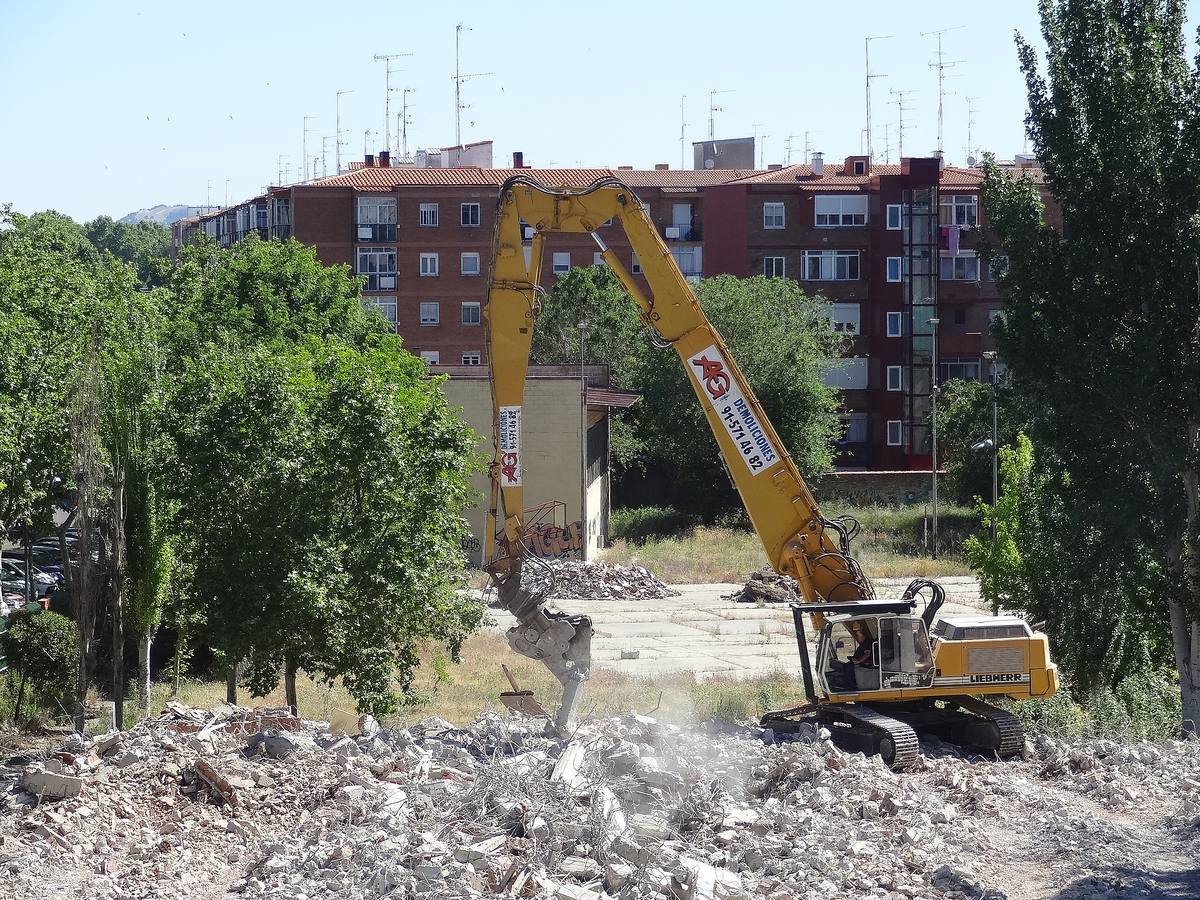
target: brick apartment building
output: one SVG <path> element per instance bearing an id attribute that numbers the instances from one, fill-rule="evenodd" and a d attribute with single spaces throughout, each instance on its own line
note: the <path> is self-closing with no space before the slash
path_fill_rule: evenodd
<path id="1" fill-rule="evenodd" d="M 810 164 L 752 170 L 545 169 L 523 167 L 518 153 L 514 168 L 394 166 L 384 152 L 336 176 L 280 188 L 226 210 L 176 223 L 177 245 L 202 231 L 226 246 L 255 230 L 261 237 L 289 237 L 313 246 L 325 264 L 344 264 L 366 279 L 363 299 L 393 323 L 411 351 L 440 366 L 482 365 L 485 361 L 482 316 L 498 185 L 518 170 L 552 186 L 583 187 L 600 177 L 616 175 L 636 190 L 684 274 L 694 278 L 724 274 L 795 278 L 830 301 L 834 326 L 851 338 L 846 359 L 828 373 L 829 384 L 843 390 L 846 429 L 838 463 L 849 470 L 928 470 L 931 459 L 926 426 L 935 342 L 939 383 L 955 377 L 988 380 L 1004 367 L 983 357 L 993 346 L 989 327 L 1001 306 L 995 283 L 975 258 L 975 233 L 985 220 L 979 201 L 981 170 L 943 167 L 937 158 L 904 159 L 900 165 L 879 165 L 860 155 L 827 165 L 817 155 Z M 549 288 L 560 273 L 598 261 L 595 244 L 588 235 L 553 235 L 546 242 L 542 285 Z M 637 262 L 619 226 L 605 240 L 638 273 Z"/>

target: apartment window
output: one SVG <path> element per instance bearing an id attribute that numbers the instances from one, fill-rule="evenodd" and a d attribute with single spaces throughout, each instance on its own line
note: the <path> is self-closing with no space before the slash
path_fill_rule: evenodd
<path id="1" fill-rule="evenodd" d="M 635 251 L 632 255 L 631 272 L 634 274 L 642 274 L 642 269 L 636 253 Z"/>
<path id="2" fill-rule="evenodd" d="M 606 264 L 603 258 L 603 252 L 594 252 L 593 257 L 593 266 L 603 266 Z"/>
<path id="3" fill-rule="evenodd" d="M 462 353 L 461 358 L 462 365 L 477 366 L 481 365 L 482 356 L 480 351 L 469 351 Z"/>
<path id="4" fill-rule="evenodd" d="M 763 272 L 766 277 L 779 278 L 785 277 L 785 257 L 781 256 L 769 256 L 763 258 Z"/>
<path id="5" fill-rule="evenodd" d="M 437 253 L 420 253 L 420 276 L 437 276 L 439 273 L 439 262 Z"/>
<path id="6" fill-rule="evenodd" d="M 908 268 L 905 257 L 887 257 L 887 282 L 901 282 Z"/>
<path id="7" fill-rule="evenodd" d="M 976 358 L 959 358 L 950 357 L 939 360 L 939 370 L 938 379 L 941 384 L 953 379 L 976 381 L 980 381 L 980 360 Z"/>
<path id="8" fill-rule="evenodd" d="M 862 175 L 866 174 L 866 162 L 861 160 L 856 160 L 853 164 L 853 175 Z"/>
<path id="9" fill-rule="evenodd" d="M 358 240 L 371 241 L 396 241 L 396 201 L 394 197 L 369 196 L 359 196 L 357 200 L 357 230 Z"/>
<path id="10" fill-rule="evenodd" d="M 460 218 L 462 226 L 477 227 L 480 225 L 480 203 L 463 203 L 460 207 Z"/>
<path id="11" fill-rule="evenodd" d="M 855 335 L 860 333 L 860 306 L 856 303 L 832 303 L 830 307 L 830 319 L 833 330 L 840 334 Z"/>
<path id="12" fill-rule="evenodd" d="M 940 260 L 940 279 L 944 281 L 979 281 L 979 261 L 974 253 L 961 253 L 956 256 L 943 256 Z"/>
<path id="13" fill-rule="evenodd" d="M 357 251 L 357 274 L 366 277 L 365 291 L 396 290 L 396 253 L 394 249 L 359 247 Z"/>
<path id="14" fill-rule="evenodd" d="M 886 313 L 886 331 L 887 337 L 903 337 L 903 312 L 889 312 Z"/>
<path id="15" fill-rule="evenodd" d="M 697 276 L 701 275 L 701 247 L 687 247 L 679 248 L 673 247 L 670 252 L 675 262 L 685 277 Z"/>
<path id="16" fill-rule="evenodd" d="M 902 446 L 903 442 L 903 424 L 902 420 L 888 420 L 886 424 L 887 432 L 886 438 L 888 446 Z"/>
<path id="17" fill-rule="evenodd" d="M 469 276 L 476 276 L 480 275 L 480 254 L 477 252 L 466 252 L 461 254 L 460 261 L 460 271 L 462 275 Z"/>
<path id="18" fill-rule="evenodd" d="M 903 377 L 904 370 L 902 366 L 887 366 L 886 371 L 886 389 L 891 392 L 902 391 L 904 378 Z"/>
<path id="19" fill-rule="evenodd" d="M 887 230 L 901 230 L 908 220 L 907 210 L 903 204 L 888 204 L 886 208 L 886 226 Z"/>
<path id="20" fill-rule="evenodd" d="M 867 443 L 867 415 L 863 413 L 851 413 L 841 417 L 844 429 L 844 435 L 841 443 L 852 443 L 856 444 Z"/>
<path id="21" fill-rule="evenodd" d="M 278 199 L 273 202 L 274 218 L 274 224 L 277 226 L 291 226 L 290 205 L 290 199 Z"/>
<path id="22" fill-rule="evenodd" d="M 362 304 L 365 310 L 378 312 L 394 328 L 398 321 L 397 312 L 397 302 L 396 297 L 363 297 Z"/>
<path id="23" fill-rule="evenodd" d="M 462 325 L 476 326 L 481 324 L 481 306 L 480 302 L 463 302 L 461 305 L 461 316 L 460 320 Z"/>
<path id="24" fill-rule="evenodd" d="M 569 252 L 554 252 L 552 258 L 552 266 L 554 274 L 560 275 L 569 272 L 571 267 L 571 256 Z"/>
<path id="25" fill-rule="evenodd" d="M 434 365 L 440 364 L 440 351 L 420 351 L 420 356 L 427 364 Z"/>
<path id="26" fill-rule="evenodd" d="M 420 313 L 420 322 L 421 326 L 438 325 L 440 322 L 440 303 L 435 301 L 424 301 L 420 303 L 419 311 Z"/>
<path id="27" fill-rule="evenodd" d="M 780 202 L 767 202 L 763 204 L 763 225 L 764 229 L 783 229 L 785 226 L 785 212 L 784 203 Z"/>
<path id="28" fill-rule="evenodd" d="M 838 359 L 825 368 L 822 373 L 822 382 L 825 386 L 841 390 L 866 390 L 869 385 L 869 358 L 861 357 L 845 357 Z"/>
<path id="29" fill-rule="evenodd" d="M 823 227 L 837 227 L 860 226 L 866 224 L 867 216 L 867 197 L 863 195 L 852 195 L 848 196 L 833 195 L 829 196 L 817 196 L 814 201 L 815 211 L 815 225 Z"/>
<path id="30" fill-rule="evenodd" d="M 974 195 L 942 195 L 939 200 L 939 224 L 944 225 L 952 225 L 964 227 L 975 227 L 978 223 L 978 197 Z"/>
<path id="31" fill-rule="evenodd" d="M 421 203 L 419 209 L 419 226 L 434 227 L 439 225 L 439 203 Z"/>
<path id="32" fill-rule="evenodd" d="M 804 279 L 814 281 L 850 281 L 859 279 L 859 251 L 804 251 L 803 258 Z"/>

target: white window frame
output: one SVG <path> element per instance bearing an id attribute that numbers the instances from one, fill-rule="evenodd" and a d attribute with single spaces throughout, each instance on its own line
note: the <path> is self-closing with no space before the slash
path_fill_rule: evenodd
<path id="1" fill-rule="evenodd" d="M 440 365 L 440 351 L 432 350 L 434 351 L 420 351 L 420 356 L 428 365 Z"/>
<path id="2" fill-rule="evenodd" d="M 974 194 L 940 194 L 939 199 L 939 225 L 951 225 L 967 228 L 977 227 L 979 222 L 978 195 Z"/>
<path id="3" fill-rule="evenodd" d="M 357 198 L 357 225 L 396 225 L 396 200 L 395 196 L 361 195 Z"/>
<path id="4" fill-rule="evenodd" d="M 903 446 L 903 420 L 887 420 L 886 425 L 886 442 L 887 446 Z M 896 435 L 893 440 L 893 426 L 895 426 Z"/>
<path id="5" fill-rule="evenodd" d="M 803 252 L 801 276 L 804 281 L 857 281 L 861 279 L 861 251 L 825 250 L 817 251 L 807 250 Z M 820 259 L 820 272 L 818 277 L 812 277 L 810 273 L 810 262 L 814 259 Z M 838 277 L 839 264 L 845 261 L 846 277 Z M 850 278 L 851 262 L 853 262 L 854 276 Z"/>
<path id="6" fill-rule="evenodd" d="M 472 277 L 481 275 L 481 264 L 480 253 L 476 252 L 462 252 L 460 255 L 460 275 Z M 474 271 L 469 271 L 467 266 L 468 260 L 474 260 Z"/>
<path id="7" fill-rule="evenodd" d="M 435 202 L 430 203 L 424 202 L 419 205 L 419 225 L 423 227 L 439 227 L 439 204 Z"/>
<path id="8" fill-rule="evenodd" d="M 854 160 L 852 169 L 853 175 L 857 176 L 866 175 L 867 165 L 866 160 Z"/>
<path id="9" fill-rule="evenodd" d="M 939 281 L 952 281 L 972 283 L 979 281 L 980 271 L 980 263 L 975 251 L 964 251 L 954 256 L 944 255 L 939 258 Z M 974 262 L 974 277 L 966 277 L 960 276 L 958 263 L 963 263 L 964 274 L 967 267 L 965 264 L 969 261 Z M 947 261 L 950 265 L 950 273 L 948 277 L 943 274 Z"/>
<path id="10" fill-rule="evenodd" d="M 561 275 L 568 273 L 571 268 L 571 255 L 569 251 L 557 251 L 552 253 L 552 274 Z"/>
<path id="11" fill-rule="evenodd" d="M 396 249 L 387 247 L 356 247 L 356 274 L 366 276 L 368 280 L 365 290 L 371 291 L 388 290 L 395 290 L 395 280 L 397 275 L 396 260 Z M 385 286 L 380 282 L 384 278 L 392 278 L 391 286 Z M 376 278 L 376 286 L 371 288 L 371 277 Z"/>
<path id="12" fill-rule="evenodd" d="M 464 227 L 480 227 L 481 223 L 481 203 L 460 203 L 460 224 Z M 469 214 L 468 211 L 473 209 L 473 214 Z M 474 221 L 467 221 L 473 217 Z"/>
<path id="13" fill-rule="evenodd" d="M 899 365 L 890 365 L 886 367 L 885 380 L 886 390 L 890 392 L 899 392 L 904 390 L 904 367 Z"/>
<path id="14" fill-rule="evenodd" d="M 419 274 L 423 277 L 435 277 L 439 275 L 439 254 L 436 253 L 420 252 Z"/>
<path id="15" fill-rule="evenodd" d="M 842 441 L 849 444 L 862 444 L 868 442 L 868 427 L 869 419 L 866 413 L 855 412 L 843 414 L 840 419 L 844 429 Z M 860 431 L 860 436 L 852 436 L 852 430 Z"/>
<path id="16" fill-rule="evenodd" d="M 890 283 L 901 283 L 903 280 L 904 263 L 905 257 L 887 257 L 886 262 L 886 281 Z"/>
<path id="17" fill-rule="evenodd" d="M 482 364 L 482 355 L 481 351 L 464 351 L 461 355 L 461 365 L 478 366 Z"/>
<path id="18" fill-rule="evenodd" d="M 378 312 L 394 328 L 398 322 L 398 305 L 396 296 L 368 296 L 362 298 L 362 304 L 365 310 Z"/>
<path id="19" fill-rule="evenodd" d="M 686 277 L 699 277 L 702 273 L 702 249 L 698 246 L 690 246 L 688 247 L 671 247 L 670 252 L 676 265 Z"/>
<path id="20" fill-rule="evenodd" d="M 642 269 L 639 261 L 636 252 L 632 252 L 631 261 L 631 274 L 642 274 Z"/>
<path id="21" fill-rule="evenodd" d="M 899 311 L 888 311 L 886 314 L 886 336 L 890 338 L 897 337 L 903 337 L 903 319 L 904 313 Z"/>
<path id="22" fill-rule="evenodd" d="M 479 326 L 482 320 L 481 305 L 480 301 L 463 301 L 460 306 L 460 324 L 469 327 Z M 473 310 L 474 315 L 470 317 L 473 321 L 468 320 L 469 318 L 467 314 L 468 310 Z"/>
<path id="23" fill-rule="evenodd" d="M 422 326 L 435 326 L 440 325 L 440 301 L 427 300 L 419 302 L 419 324 Z"/>
<path id="24" fill-rule="evenodd" d="M 783 256 L 763 256 L 763 273 L 765 277 L 783 278 L 786 277 L 786 258 Z"/>
<path id="25" fill-rule="evenodd" d="M 822 228 L 851 227 L 860 227 L 868 224 L 868 196 L 861 194 L 831 195 L 818 195 L 814 197 L 814 226 Z M 836 206 L 837 212 L 831 211 Z M 853 201 L 849 205 L 846 201 Z"/>
<path id="26" fill-rule="evenodd" d="M 607 265 L 603 258 L 603 253 L 599 251 L 593 253 L 593 266 L 603 266 Z"/>
<path id="27" fill-rule="evenodd" d="M 786 226 L 786 220 L 785 203 L 777 201 L 763 202 L 763 228 L 767 230 L 783 230 Z"/>
<path id="28" fill-rule="evenodd" d="M 906 216 L 907 211 L 904 204 L 887 204 L 886 209 L 886 230 L 902 230 Z"/>
<path id="29" fill-rule="evenodd" d="M 839 334 L 854 336 L 861 334 L 861 306 L 857 303 L 831 303 L 830 308 L 830 321 L 832 329 Z"/>

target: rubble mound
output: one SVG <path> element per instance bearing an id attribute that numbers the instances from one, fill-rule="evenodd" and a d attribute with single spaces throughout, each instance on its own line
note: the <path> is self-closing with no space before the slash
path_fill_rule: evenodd
<path id="1" fill-rule="evenodd" d="M 798 603 L 802 600 L 796 580 L 788 576 L 781 575 L 769 568 L 755 572 L 741 589 L 722 598 L 734 602 L 759 604 L 768 603 Z"/>
<path id="2" fill-rule="evenodd" d="M 679 595 L 642 566 L 627 566 L 603 561 L 587 562 L 576 560 L 556 560 L 549 563 L 549 568 L 529 567 L 526 577 L 536 590 L 548 588 L 550 596 L 557 599 L 579 600 L 634 601 L 666 598 Z"/>
<path id="3" fill-rule="evenodd" d="M 914 772 L 893 773 L 876 758 L 841 752 L 824 729 L 807 726 L 787 737 L 759 728 L 678 728 L 636 714 L 584 723 L 568 741 L 545 736 L 544 721 L 485 713 L 463 729 L 436 718 L 393 730 L 364 715 L 353 737 L 331 732 L 328 724 L 230 706 L 204 711 L 175 705 L 157 719 L 86 742 L 74 738 L 60 751 L 12 759 L 0 771 L 0 896 L 27 898 L 271 897 L 280 900 L 515 897 L 572 900 L 888 898 L 1002 898 L 1014 885 L 1014 857 L 1041 853 L 1038 865 L 1061 885 L 1079 878 L 1084 889 L 1119 871 L 1128 875 L 1138 837 L 1127 832 L 1140 809 L 1157 811 L 1146 833 L 1160 836 L 1194 829 L 1200 812 L 1200 741 L 1132 745 L 1045 740 L 1026 746 L 1026 760 L 1000 762 L 966 758 L 934 746 Z M 1095 815 L 1093 800 L 1122 815 Z"/>

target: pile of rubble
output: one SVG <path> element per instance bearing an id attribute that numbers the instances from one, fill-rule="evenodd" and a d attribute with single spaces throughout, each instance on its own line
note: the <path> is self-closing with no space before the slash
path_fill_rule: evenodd
<path id="1" fill-rule="evenodd" d="M 527 567 L 525 578 L 535 589 L 548 588 L 550 595 L 557 599 L 580 600 L 634 601 L 660 599 L 678 595 L 643 566 L 626 566 L 603 561 L 587 562 L 576 560 L 555 560 L 546 566 Z"/>
<path id="2" fill-rule="evenodd" d="M 1145 797 L 1166 803 L 1182 825 L 1200 813 L 1200 741 L 1127 747 L 1047 741 L 1027 746 L 1027 760 L 1004 763 L 970 760 L 933 745 L 914 772 L 893 773 L 877 759 L 839 751 L 822 728 L 785 736 L 758 728 L 682 729 L 636 715 L 585 723 L 568 741 L 546 736 L 543 721 L 485 713 L 464 729 L 434 718 L 407 728 L 388 729 L 363 716 L 353 736 L 331 732 L 328 724 L 228 706 L 209 712 L 177 706 L 129 731 L 70 743 L 59 752 L 7 762 L 8 789 L 0 798 L 0 877 L 13 895 L 34 900 L 78 896 L 96 898 L 245 896 L 293 899 L 393 897 L 459 898 L 497 896 L 566 900 L 756 898 L 1001 898 L 1019 832 L 1078 869 L 1090 824 L 1069 802 L 1074 793 L 1093 795 L 1116 807 Z"/>
<path id="3" fill-rule="evenodd" d="M 768 567 L 754 573 L 741 589 L 724 597 L 723 599 L 743 603 L 752 603 L 760 605 L 767 603 L 798 603 L 802 600 L 796 580 L 789 576 L 781 575 Z"/>

